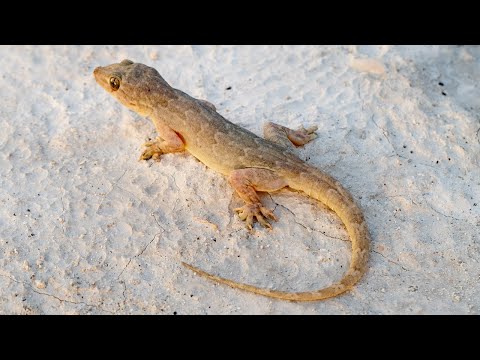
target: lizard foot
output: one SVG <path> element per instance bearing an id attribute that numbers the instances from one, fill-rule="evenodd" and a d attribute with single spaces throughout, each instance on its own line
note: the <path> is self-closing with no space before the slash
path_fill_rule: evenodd
<path id="1" fill-rule="evenodd" d="M 160 148 L 159 143 L 155 141 L 151 141 L 153 142 L 146 142 L 143 146 L 147 147 L 143 152 L 139 159 L 140 160 L 147 160 L 152 159 L 156 161 L 160 161 L 160 158 L 163 153 L 161 149 Z"/>
<path id="2" fill-rule="evenodd" d="M 266 228 L 271 230 L 272 228 L 271 224 L 265 219 L 268 218 L 275 221 L 277 220 L 275 216 L 272 211 L 262 206 L 262 205 L 258 203 L 256 204 L 247 204 L 242 207 L 234 209 L 238 214 L 241 220 L 246 221 L 246 225 L 250 232 L 253 230 L 253 221 L 255 217 L 259 223 Z"/>
<path id="3" fill-rule="evenodd" d="M 318 126 L 313 126 L 306 128 L 305 129 L 302 125 L 298 130 L 289 130 L 287 134 L 290 141 L 296 145 L 299 146 L 303 145 L 317 138 L 317 134 L 315 132 L 318 128 Z"/>

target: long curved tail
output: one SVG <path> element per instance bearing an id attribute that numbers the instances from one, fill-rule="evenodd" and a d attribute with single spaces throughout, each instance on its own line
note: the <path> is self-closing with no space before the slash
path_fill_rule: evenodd
<path id="1" fill-rule="evenodd" d="M 352 253 L 350 266 L 348 270 L 340 281 L 320 290 L 305 292 L 286 292 L 261 288 L 246 284 L 240 283 L 211 274 L 183 262 L 183 265 L 200 275 L 216 282 L 224 284 L 234 288 L 273 298 L 292 301 L 318 301 L 339 295 L 349 290 L 355 285 L 365 272 L 368 260 L 370 239 L 369 233 L 362 213 L 347 190 L 343 188 L 339 182 L 315 168 L 309 167 L 305 172 L 290 172 L 281 175 L 288 181 L 289 186 L 293 189 L 302 191 L 325 204 L 337 214 L 345 225 L 352 244 Z"/>

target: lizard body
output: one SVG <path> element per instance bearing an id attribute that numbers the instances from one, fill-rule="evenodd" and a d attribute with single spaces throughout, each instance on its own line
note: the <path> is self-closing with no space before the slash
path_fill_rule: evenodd
<path id="1" fill-rule="evenodd" d="M 170 86 L 154 68 L 128 60 L 94 69 L 96 82 L 124 105 L 141 115 L 149 117 L 153 122 L 159 135 L 157 140 L 146 144 L 147 148 L 140 158 L 159 160 L 161 154 L 173 152 L 187 151 L 207 166 L 227 176 L 229 181 L 246 204 L 242 208 L 235 209 L 251 231 L 255 219 L 265 227 L 272 229 L 267 219 L 276 220 L 275 215 L 261 203 L 257 191 L 271 192 L 287 187 L 301 191 L 325 204 L 340 216 L 352 241 L 352 256 L 349 269 L 340 281 L 324 289 L 306 292 L 285 292 L 261 288 L 218 277 L 185 263 L 186 267 L 207 278 L 233 287 L 269 297 L 293 301 L 314 301 L 336 296 L 350 289 L 362 276 L 366 269 L 369 252 L 369 233 L 362 213 L 350 194 L 335 179 L 301 160 L 291 150 L 294 145 L 301 146 L 314 139 L 316 127 L 304 128 L 295 131 L 273 123 L 266 124 L 264 132 L 267 139 L 261 138 L 251 132 L 232 123 L 216 112 L 215 106 L 206 101 L 196 99 Z"/>

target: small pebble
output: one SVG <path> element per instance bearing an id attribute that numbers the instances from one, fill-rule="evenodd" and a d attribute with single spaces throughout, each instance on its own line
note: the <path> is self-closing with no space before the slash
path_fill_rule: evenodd
<path id="1" fill-rule="evenodd" d="M 34 283 L 36 287 L 40 289 L 44 289 L 46 286 L 47 285 L 43 282 L 39 280 L 34 280 L 36 281 Z"/>

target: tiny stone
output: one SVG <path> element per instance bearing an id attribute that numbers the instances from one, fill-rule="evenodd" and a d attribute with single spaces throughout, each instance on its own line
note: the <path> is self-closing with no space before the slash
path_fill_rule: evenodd
<path id="1" fill-rule="evenodd" d="M 43 282 L 39 280 L 34 280 L 36 281 L 34 283 L 36 287 L 40 289 L 44 289 L 46 286 L 47 285 Z"/>
<path id="2" fill-rule="evenodd" d="M 31 268 L 30 267 L 27 261 L 25 260 L 22 265 L 23 270 L 27 271 Z"/>

